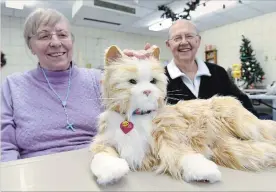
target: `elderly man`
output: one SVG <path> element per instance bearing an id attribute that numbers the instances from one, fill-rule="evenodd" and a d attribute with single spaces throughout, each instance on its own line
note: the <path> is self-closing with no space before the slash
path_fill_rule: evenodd
<path id="1" fill-rule="evenodd" d="M 169 81 L 167 89 L 168 93 L 167 92 L 168 103 L 173 104 L 177 103 L 180 100 L 189 100 L 198 98 L 203 99 L 208 99 L 215 95 L 229 96 L 233 96 L 240 100 L 245 108 L 257 116 L 258 116 L 249 98 L 242 92 L 231 82 L 225 69 L 218 65 L 205 62 L 198 58 L 196 56 L 201 40 L 195 25 L 187 20 L 178 20 L 169 28 L 169 37 L 166 44 L 172 53 L 173 58 L 169 64 L 164 68 Z M 126 50 L 123 52 L 129 56 L 134 56 L 140 58 L 145 58 L 149 53 L 141 51 Z M 151 47 L 149 43 L 145 47 L 146 51 Z"/>
<path id="2" fill-rule="evenodd" d="M 201 39 L 194 24 L 187 20 L 178 20 L 169 28 L 169 38 L 166 42 L 167 46 L 173 54 L 173 58 L 169 64 L 164 68 L 169 79 L 168 90 L 168 102 L 172 104 L 176 103 L 180 100 L 187 100 L 199 98 L 203 99 L 207 99 L 215 95 L 234 96 L 242 102 L 243 106 L 257 116 L 257 113 L 254 109 L 249 98 L 236 87 L 230 80 L 227 73 L 224 68 L 218 65 L 205 62 L 196 57 L 197 51 L 200 45 Z"/>

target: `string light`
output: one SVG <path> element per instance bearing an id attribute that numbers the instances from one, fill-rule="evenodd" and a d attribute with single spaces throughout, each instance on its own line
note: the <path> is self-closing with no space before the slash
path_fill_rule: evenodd
<path id="1" fill-rule="evenodd" d="M 170 8 L 165 5 L 158 6 L 158 10 L 160 11 L 164 11 L 164 12 L 161 16 L 161 18 L 171 18 L 172 21 L 175 21 L 181 18 L 182 19 L 186 19 L 191 20 L 190 11 L 194 11 L 199 4 L 200 2 L 200 0 L 193 0 L 186 3 L 185 9 L 184 7 L 183 13 L 179 14 L 174 13 Z"/>
<path id="2" fill-rule="evenodd" d="M 185 19 L 190 20 L 192 15 L 193 16 L 194 16 L 193 12 L 191 16 L 190 12 L 192 11 L 196 11 L 195 10 L 199 5 L 201 0 L 192 0 L 187 3 L 186 4 L 184 9 L 182 13 L 178 14 L 174 13 L 170 8 L 165 5 L 158 6 L 158 10 L 160 11 L 164 11 L 164 12 L 161 16 L 161 18 L 165 18 L 169 19 L 169 18 L 173 21 L 175 21 L 179 19 Z M 230 3 L 227 2 L 226 4 L 225 2 L 222 6 L 223 9 L 226 9 L 226 5 L 227 3 L 227 6 L 231 4 L 232 6 L 232 2 Z M 208 1 L 205 1 L 201 4 L 205 7 L 207 5 L 206 2 Z M 238 3 L 242 3 L 242 0 L 239 0 L 235 2 Z"/>

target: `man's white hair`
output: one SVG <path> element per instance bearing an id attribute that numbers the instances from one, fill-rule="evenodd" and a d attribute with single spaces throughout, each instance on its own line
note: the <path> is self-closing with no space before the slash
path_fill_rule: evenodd
<path id="1" fill-rule="evenodd" d="M 181 19 L 174 21 L 170 27 L 168 33 L 168 39 L 172 38 L 170 37 L 171 29 L 174 25 L 180 22 L 187 22 L 194 26 L 197 36 L 199 33 L 199 31 L 195 23 L 189 20 L 184 19 Z"/>

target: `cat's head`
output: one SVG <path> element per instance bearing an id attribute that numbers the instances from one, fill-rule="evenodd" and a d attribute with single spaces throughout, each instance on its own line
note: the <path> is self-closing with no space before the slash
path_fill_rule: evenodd
<path id="1" fill-rule="evenodd" d="M 163 105 L 166 94 L 167 82 L 167 78 L 164 72 L 164 67 L 160 65 L 159 58 L 159 48 L 155 48 L 151 50 L 152 56 L 147 59 L 138 59 L 134 57 L 127 57 L 117 46 L 112 46 L 107 49 L 105 57 L 105 63 L 103 85 L 103 101 L 107 109 L 116 111 L 130 115 L 136 110 L 139 110 L 143 112 L 148 111 L 155 111 Z"/>

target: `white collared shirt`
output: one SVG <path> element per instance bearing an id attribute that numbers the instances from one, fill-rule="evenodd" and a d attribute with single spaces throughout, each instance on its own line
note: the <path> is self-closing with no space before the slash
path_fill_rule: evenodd
<path id="1" fill-rule="evenodd" d="M 171 78 L 174 79 L 181 77 L 181 78 L 183 82 L 190 90 L 196 97 L 198 97 L 199 89 L 201 78 L 201 76 L 211 76 L 211 74 L 208 68 L 204 62 L 204 61 L 201 60 L 197 58 L 196 61 L 196 62 L 198 66 L 198 70 L 194 78 L 194 80 L 191 80 L 185 73 L 181 72 L 179 68 L 178 68 L 173 59 L 167 66 L 168 72 Z"/>

